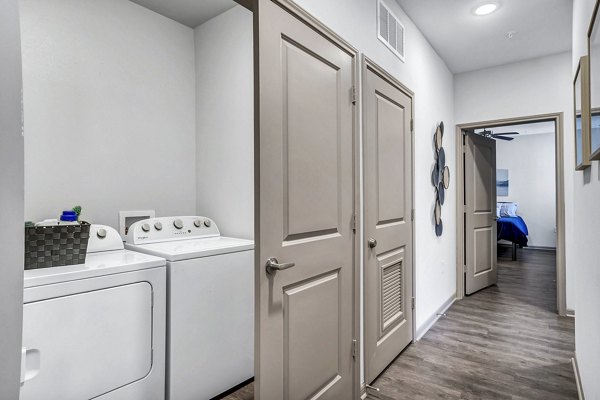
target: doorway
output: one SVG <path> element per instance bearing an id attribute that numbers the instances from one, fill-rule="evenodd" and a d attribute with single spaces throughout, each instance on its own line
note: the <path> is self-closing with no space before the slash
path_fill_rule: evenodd
<path id="1" fill-rule="evenodd" d="M 565 290 L 566 281 L 565 264 L 565 227 L 564 193 L 563 134 L 563 113 L 548 114 L 491 121 L 485 121 L 458 125 L 456 129 L 457 143 L 464 143 L 464 146 L 457 146 L 457 180 L 459 187 L 457 191 L 457 235 L 458 239 L 457 252 L 457 299 L 461 299 L 474 289 L 467 289 L 467 282 L 471 273 L 474 278 L 477 274 L 474 265 L 468 265 L 474 261 L 469 256 L 469 228 L 468 202 L 470 193 L 465 182 L 469 168 L 469 152 L 467 148 L 469 135 L 476 135 L 488 140 L 497 140 L 507 141 L 514 137 L 514 131 L 507 127 L 548 123 L 554 126 L 554 158 L 555 164 L 554 179 L 555 183 L 556 255 L 556 284 L 557 288 L 556 307 L 558 314 L 563 316 L 567 314 Z M 497 261 L 495 255 L 492 259 L 492 267 L 497 268 Z M 494 222 L 493 229 L 496 230 L 496 223 L 497 215 L 494 211 L 493 218 Z M 488 189 L 493 193 L 494 203 L 496 203 L 495 187 Z M 495 251 L 496 238 L 493 238 L 494 247 Z M 482 287 L 474 286 L 475 290 L 481 289 Z M 502 192 L 504 183 L 499 186 Z M 497 135 L 507 139 L 498 139 Z M 495 132 L 488 127 L 494 127 Z M 494 165 L 494 177 L 496 173 Z"/>

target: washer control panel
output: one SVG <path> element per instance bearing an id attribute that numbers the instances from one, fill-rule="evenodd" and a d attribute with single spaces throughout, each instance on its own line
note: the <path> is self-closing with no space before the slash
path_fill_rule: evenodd
<path id="1" fill-rule="evenodd" d="M 126 242 L 130 244 L 145 244 L 178 240 L 205 238 L 220 236 L 220 233 L 215 223 L 210 218 L 199 216 L 176 216 L 172 217 L 164 217 L 154 218 L 138 221 L 131 225 L 126 238 Z"/>

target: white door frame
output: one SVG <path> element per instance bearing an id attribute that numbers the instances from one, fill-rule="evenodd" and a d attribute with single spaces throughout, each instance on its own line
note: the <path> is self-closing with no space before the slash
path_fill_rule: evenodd
<path id="1" fill-rule="evenodd" d="M 556 255 L 557 308 L 558 315 L 567 316 L 566 298 L 565 231 L 565 208 L 564 169 L 564 139 L 563 122 L 564 116 L 562 112 L 529 116 L 461 124 L 456 126 L 456 154 L 457 204 L 456 212 L 457 220 L 457 254 L 456 263 L 457 267 L 456 296 L 457 300 L 463 299 L 465 294 L 464 281 L 464 234 L 465 230 L 464 223 L 464 173 L 463 166 L 464 154 L 462 145 L 463 141 L 462 130 L 494 126 L 504 126 L 535 122 L 550 121 L 555 122 L 555 155 L 556 205 L 557 242 Z"/>

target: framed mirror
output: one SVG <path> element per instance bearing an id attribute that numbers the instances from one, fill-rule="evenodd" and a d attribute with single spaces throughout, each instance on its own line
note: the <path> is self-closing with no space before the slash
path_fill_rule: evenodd
<path id="1" fill-rule="evenodd" d="M 598 0 L 594 9 L 588 32 L 589 77 L 590 99 L 590 160 L 600 160 L 600 18 L 599 14 L 600 0 Z"/>
<path id="2" fill-rule="evenodd" d="M 574 116 L 575 148 L 575 166 L 576 170 L 582 170 L 590 166 L 590 126 L 589 89 L 588 56 L 583 56 L 580 59 L 573 83 L 574 88 L 573 92 L 574 96 Z"/>

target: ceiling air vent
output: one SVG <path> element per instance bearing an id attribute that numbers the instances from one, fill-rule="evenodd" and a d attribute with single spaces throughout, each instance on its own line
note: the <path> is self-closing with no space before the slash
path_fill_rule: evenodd
<path id="1" fill-rule="evenodd" d="M 403 61 L 405 61 L 404 48 L 404 26 L 385 4 L 382 0 L 378 0 L 378 38 L 398 57 Z"/>

